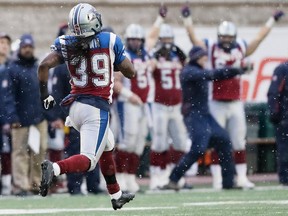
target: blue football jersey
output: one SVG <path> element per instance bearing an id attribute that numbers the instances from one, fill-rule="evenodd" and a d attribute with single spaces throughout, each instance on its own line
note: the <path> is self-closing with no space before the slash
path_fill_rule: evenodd
<path id="1" fill-rule="evenodd" d="M 85 94 L 97 96 L 107 100 L 111 103 L 112 99 L 114 80 L 113 71 L 114 73 L 114 66 L 120 64 L 125 58 L 125 48 L 120 38 L 113 33 L 103 32 L 98 33 L 100 34 L 96 34 L 90 42 L 87 54 L 82 58 L 80 63 L 78 63 L 77 59 L 68 59 L 72 55 L 67 48 L 71 42 L 72 43 L 79 38 L 69 35 L 64 35 L 57 38 L 51 48 L 53 50 L 58 52 L 65 62 L 69 70 L 71 77 L 71 94 Z"/>

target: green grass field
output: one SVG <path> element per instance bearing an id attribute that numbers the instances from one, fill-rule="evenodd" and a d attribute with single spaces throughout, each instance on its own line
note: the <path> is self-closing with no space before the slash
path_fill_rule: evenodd
<path id="1" fill-rule="evenodd" d="M 236 215 L 243 216 L 249 215 L 253 216 L 257 215 L 261 216 L 288 215 L 288 189 L 280 186 L 260 186 L 253 190 L 249 190 L 245 191 L 241 190 L 217 191 L 210 189 L 198 188 L 193 190 L 177 192 L 169 191 L 154 193 L 137 194 L 134 200 L 127 204 L 120 210 L 115 211 L 112 209 L 109 196 L 105 194 L 93 196 L 70 196 L 66 194 L 49 196 L 45 198 L 38 196 L 27 197 L 23 198 L 9 197 L 4 197 L 0 198 L 0 215 L 47 215 L 52 216 L 57 215 L 66 216 L 90 216 L 94 215 L 109 216 L 159 216 L 200 216 L 211 215 L 232 216 Z"/>

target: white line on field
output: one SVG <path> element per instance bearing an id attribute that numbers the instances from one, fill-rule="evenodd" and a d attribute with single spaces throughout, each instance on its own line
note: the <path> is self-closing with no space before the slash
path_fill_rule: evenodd
<path id="1" fill-rule="evenodd" d="M 254 201 L 228 201 L 210 202 L 201 202 L 187 203 L 183 203 L 184 206 L 210 206 L 223 205 L 240 204 L 267 204 L 280 205 L 284 205 L 288 204 L 288 200 L 256 200 Z"/>
<path id="2" fill-rule="evenodd" d="M 65 212 L 82 212 L 101 211 L 115 211 L 111 208 L 84 208 L 86 209 L 78 208 L 79 209 L 75 208 L 76 209 L 71 208 L 71 209 L 64 208 L 62 209 L 0 209 L 0 215 L 16 215 L 23 214 L 21 215 L 29 214 L 27 215 L 36 214 L 49 214 Z M 120 210 L 123 211 L 136 211 L 141 210 L 139 211 L 152 210 L 157 210 L 174 209 L 178 207 L 171 206 L 169 207 L 127 207 L 123 209 Z"/>

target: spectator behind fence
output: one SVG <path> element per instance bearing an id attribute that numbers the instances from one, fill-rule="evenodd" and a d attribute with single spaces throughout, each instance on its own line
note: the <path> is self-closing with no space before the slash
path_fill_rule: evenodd
<path id="1" fill-rule="evenodd" d="M 275 131 L 277 150 L 278 173 L 279 179 L 280 184 L 288 186 L 288 62 L 286 61 L 278 66 L 274 71 L 270 87 L 268 91 L 268 105 L 270 112 L 270 118 L 271 122 L 275 125 Z"/>
<path id="2" fill-rule="evenodd" d="M 29 34 L 23 34 L 20 39 L 20 46 L 17 55 L 17 59 L 15 60 L 9 65 L 8 72 L 12 81 L 11 89 L 14 99 L 14 103 L 15 111 L 12 115 L 12 162 L 13 190 L 13 194 L 23 196 L 27 195 L 31 192 L 38 193 L 41 177 L 41 172 L 40 165 L 45 157 L 47 146 L 47 122 L 44 117 L 44 110 L 40 101 L 39 84 L 37 73 L 38 64 L 37 60 L 34 56 L 34 52 L 35 46 L 33 37 Z M 31 147 L 35 143 L 35 150 Z"/>

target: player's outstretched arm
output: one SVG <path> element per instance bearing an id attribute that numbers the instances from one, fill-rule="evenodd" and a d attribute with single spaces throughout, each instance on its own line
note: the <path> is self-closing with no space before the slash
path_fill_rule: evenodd
<path id="1" fill-rule="evenodd" d="M 125 58 L 119 65 L 116 65 L 115 70 L 116 71 L 121 71 L 121 72 L 125 77 L 130 79 L 134 77 L 135 77 L 136 73 L 136 72 L 133 65 L 130 60 L 126 57 Z"/>
<path id="2" fill-rule="evenodd" d="M 50 109 L 55 105 L 55 101 L 53 97 L 52 96 L 48 94 L 48 90 L 47 83 L 49 75 L 49 69 L 55 67 L 61 63 L 61 59 L 59 55 L 56 51 L 54 51 L 44 58 L 40 64 L 38 68 L 38 75 L 40 91 L 41 96 L 41 100 L 43 100 L 43 106 L 46 110 Z"/>
<path id="3" fill-rule="evenodd" d="M 190 40 L 191 41 L 193 45 L 202 46 L 200 47 L 206 48 L 205 44 L 202 40 L 198 39 L 196 35 L 194 30 L 192 17 L 191 15 L 191 11 L 187 3 L 182 7 L 181 12 L 183 23 L 189 36 Z"/>
<path id="4" fill-rule="evenodd" d="M 161 24 L 164 22 L 167 15 L 168 10 L 166 6 L 162 4 L 159 9 L 159 12 L 157 18 L 154 23 L 149 32 L 146 39 L 146 47 L 148 51 L 152 50 L 156 44 L 159 36 L 160 28 Z"/>
<path id="5" fill-rule="evenodd" d="M 280 10 L 276 10 L 273 15 L 268 19 L 264 26 L 262 26 L 262 27 L 256 36 L 254 40 L 253 40 L 248 44 L 247 49 L 246 56 L 248 56 L 255 52 L 255 51 L 263 40 L 264 40 L 267 35 L 268 35 L 272 28 L 275 22 L 277 22 L 284 16 L 284 12 Z"/>

